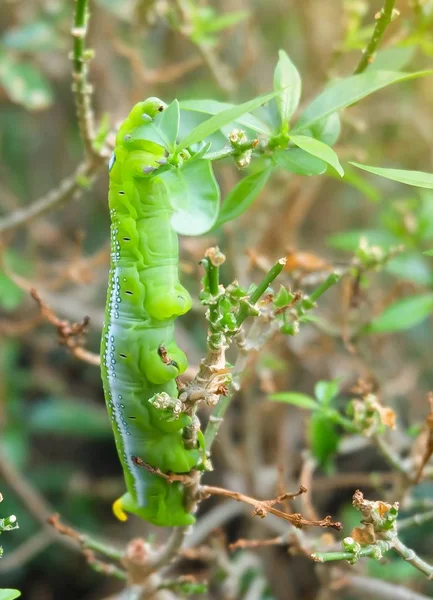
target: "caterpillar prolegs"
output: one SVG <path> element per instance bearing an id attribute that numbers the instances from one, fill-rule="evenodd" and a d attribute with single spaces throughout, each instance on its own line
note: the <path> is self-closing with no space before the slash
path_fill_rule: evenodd
<path id="1" fill-rule="evenodd" d="M 137 104 L 119 129 L 110 166 L 109 206 L 111 221 L 111 265 L 101 349 L 103 383 L 106 402 L 112 421 L 116 445 L 124 473 L 127 492 L 113 504 L 113 509 L 118 519 L 125 520 L 128 511 L 156 525 L 165 526 L 180 526 L 194 523 L 194 517 L 184 507 L 184 488 L 180 482 L 170 483 L 137 464 L 141 461 L 163 472 L 186 473 L 199 464 L 204 449 L 186 449 L 183 442 L 183 428 L 192 421 L 181 409 L 175 378 L 187 368 L 187 359 L 174 340 L 174 320 L 191 308 L 191 299 L 186 289 L 180 284 L 178 276 L 178 239 L 170 224 L 172 212 L 167 190 L 158 174 L 158 169 L 165 163 L 163 147 L 152 141 L 134 138 L 131 134 L 167 107 L 156 97 Z"/>

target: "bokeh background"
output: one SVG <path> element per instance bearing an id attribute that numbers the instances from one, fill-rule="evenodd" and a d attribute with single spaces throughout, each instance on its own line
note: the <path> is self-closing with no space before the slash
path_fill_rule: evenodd
<path id="1" fill-rule="evenodd" d="M 337 406 L 344 411 L 358 377 L 371 382 L 383 403 L 396 411 L 398 431 L 391 434 L 392 443 L 401 456 L 409 454 L 427 413 L 426 393 L 433 387 L 431 316 L 405 331 L 367 337 L 347 344 L 347 330 L 355 331 L 398 297 L 433 293 L 433 260 L 421 253 L 433 245 L 433 194 L 349 170 L 344 182 L 330 176 L 304 178 L 278 172 L 252 207 L 236 221 L 205 237 L 181 239 L 182 280 L 195 298 L 194 310 L 180 322 L 178 338 L 193 368 L 205 353 L 205 321 L 198 297 L 202 273 L 197 263 L 207 246 L 217 243 L 227 256 L 222 278 L 247 284 L 260 278 L 261 268 L 284 254 L 292 257 L 281 281 L 299 289 L 334 266 L 346 267 L 363 237 L 385 249 L 404 244 L 405 250 L 382 269 L 367 274 L 353 302 L 353 281 L 349 275 L 319 303 L 319 321 L 303 327 L 298 337 L 275 336 L 258 355 L 253 353 L 214 450 L 214 469 L 206 481 L 262 498 L 273 497 L 281 471 L 286 489 L 296 490 L 301 476 L 312 492 L 293 506 L 298 510 L 332 515 L 345 523 L 345 536 L 359 520 L 350 503 L 356 487 L 373 499 L 397 500 L 401 481 L 374 445 L 361 436 L 348 436 L 340 429 L 318 437 L 319 455 L 334 434 L 340 446 L 323 468 L 314 461 L 308 411 L 268 400 L 270 392 L 289 390 L 312 395 L 315 382 L 342 377 Z M 76 528 L 121 545 L 137 535 L 161 542 L 166 534 L 135 519 L 121 525 L 112 518 L 111 503 L 124 487 L 105 408 L 98 367 L 78 360 L 57 343 L 55 327 L 45 322 L 28 290 L 34 286 L 59 317 L 74 322 L 90 316 L 86 348 L 97 353 L 103 317 L 109 256 L 108 179 L 105 166 L 81 181 L 82 192 L 59 208 L 1 236 L 0 305 L 0 466 L 1 516 L 17 514 L 20 528 L 1 537 L 0 586 L 20 588 L 26 600 L 102 599 L 116 594 L 123 584 L 90 569 L 81 553 L 44 526 L 46 515 L 55 512 Z M 95 54 L 89 65 L 96 121 L 103 131 L 115 128 L 136 101 L 155 95 L 165 99 L 209 98 L 239 102 L 271 90 L 273 72 L 280 47 L 288 53 L 303 77 L 302 107 L 332 79 L 353 73 L 382 2 L 357 0 L 229 0 L 182 2 L 139 0 L 92 0 L 88 44 Z M 72 0 L 2 0 L 0 15 L 0 225 L 7 216 L 31 205 L 70 176 L 84 159 L 71 88 Z M 433 595 L 433 585 L 399 557 L 388 557 L 383 565 L 370 560 L 348 570 L 319 568 L 300 552 L 285 522 L 251 519 L 248 507 L 211 500 L 201 506 L 199 524 L 188 543 L 202 544 L 213 529 L 220 528 L 229 541 L 285 535 L 291 544 L 228 554 L 233 573 L 214 572 L 198 560 L 180 565 L 180 572 L 211 576 L 209 598 L 286 599 L 362 598 L 364 594 L 332 586 L 332 579 L 344 573 L 376 578 Z M 335 149 L 341 160 L 432 172 L 433 157 L 433 83 L 429 77 L 389 87 L 343 112 L 342 133 Z M 387 31 L 377 62 L 383 69 L 413 71 L 431 67 L 433 54 L 433 2 L 397 1 L 400 15 Z M 433 560 L 433 524 L 405 532 L 405 540 L 427 559 Z M 414 503 L 432 505 L 433 485 L 426 481 L 407 493 L 406 514 L 412 514 Z M 224 195 L 241 176 L 229 161 L 217 165 L 216 174 Z M 312 544 L 333 543 L 329 532 L 312 530 L 307 534 Z"/>

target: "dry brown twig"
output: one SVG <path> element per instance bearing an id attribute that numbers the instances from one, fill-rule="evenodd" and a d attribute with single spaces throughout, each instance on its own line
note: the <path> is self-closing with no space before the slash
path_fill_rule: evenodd
<path id="1" fill-rule="evenodd" d="M 295 527 L 300 528 L 307 526 L 311 526 L 327 528 L 332 528 L 338 531 L 342 529 L 342 524 L 332 520 L 332 517 L 328 516 L 320 520 L 312 520 L 306 519 L 301 513 L 286 513 L 275 508 L 274 505 L 299 495 L 306 492 L 305 488 L 301 487 L 299 491 L 293 494 L 286 493 L 272 500 L 263 501 L 255 499 L 238 492 L 234 492 L 226 489 L 213 486 L 202 485 L 199 489 L 200 499 L 204 499 L 212 495 L 232 498 L 240 502 L 244 502 L 254 507 L 252 516 L 258 516 L 263 519 L 269 513 L 289 522 Z"/>
<path id="2" fill-rule="evenodd" d="M 77 543 L 80 547 L 83 555 L 90 566 L 96 571 L 108 576 L 113 576 L 122 580 L 126 580 L 126 573 L 113 564 L 109 564 L 102 561 L 96 557 L 96 552 L 101 552 L 105 555 L 115 560 L 119 560 L 122 555 L 120 552 L 105 545 L 96 542 L 78 532 L 71 527 L 62 524 L 58 514 L 53 514 L 47 520 L 48 524 L 52 526 L 57 533 L 70 539 Z"/>
<path id="3" fill-rule="evenodd" d="M 59 344 L 65 346 L 76 358 L 95 366 L 100 366 L 100 356 L 87 350 L 83 347 L 86 330 L 90 321 L 89 317 L 84 317 L 82 323 L 70 323 L 69 321 L 60 319 L 47 304 L 45 304 L 36 289 L 32 288 L 30 291 L 31 296 L 38 303 L 41 313 L 46 320 L 56 327 L 57 331 L 58 339 Z"/>
<path id="4" fill-rule="evenodd" d="M 413 481 L 414 484 L 419 483 L 423 475 L 424 469 L 433 454 L 433 392 L 429 392 L 427 398 L 429 405 L 429 412 L 425 420 L 425 424 L 420 434 L 415 443 L 416 449 L 420 452 L 416 452 L 414 459 L 415 464 L 418 462 L 416 474 Z"/>

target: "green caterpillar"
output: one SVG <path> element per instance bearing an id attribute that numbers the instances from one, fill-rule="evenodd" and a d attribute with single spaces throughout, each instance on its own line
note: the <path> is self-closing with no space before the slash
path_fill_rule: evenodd
<path id="1" fill-rule="evenodd" d="M 140 466 L 141 461 L 165 473 L 186 473 L 200 464 L 203 448 L 185 449 L 182 436 L 184 427 L 191 424 L 191 418 L 181 410 L 175 378 L 187 368 L 187 359 L 174 340 L 174 320 L 191 308 L 191 299 L 186 289 L 178 281 L 178 239 L 169 222 L 173 213 L 166 188 L 160 178 L 158 169 L 166 163 L 163 147 L 151 141 L 133 138 L 132 133 L 167 107 L 156 97 L 137 104 L 120 127 L 109 169 L 109 203 L 111 222 L 111 265 L 101 349 L 102 376 L 106 403 L 112 420 L 116 445 L 124 473 L 127 492 L 113 503 L 113 511 L 120 520 L 127 520 L 126 512 L 132 513 L 158 526 L 181 526 L 193 523 L 195 519 L 184 507 L 184 489 L 180 482 L 171 483 Z"/>

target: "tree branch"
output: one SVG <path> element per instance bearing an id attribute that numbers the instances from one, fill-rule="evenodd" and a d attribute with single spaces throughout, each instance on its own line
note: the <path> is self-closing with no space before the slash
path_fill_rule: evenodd
<path id="1" fill-rule="evenodd" d="M 85 40 L 87 33 L 88 15 L 88 0 L 76 0 L 75 9 L 74 24 L 71 33 L 74 39 L 73 50 L 73 84 L 72 88 L 75 96 L 75 101 L 78 121 L 81 137 L 83 141 L 86 154 L 89 158 L 97 153 L 93 145 L 95 136 L 94 127 L 94 118 L 91 103 L 91 98 L 92 88 L 87 79 L 88 73 L 88 63 L 92 56 L 92 52 L 86 49 L 85 44 Z"/>
<path id="2" fill-rule="evenodd" d="M 376 24 L 371 38 L 367 46 L 363 51 L 363 54 L 353 74 L 359 74 L 365 71 L 368 66 L 373 62 L 375 53 L 382 39 L 387 28 L 396 14 L 394 10 L 395 0 L 386 0 L 380 12 L 376 14 Z"/>

